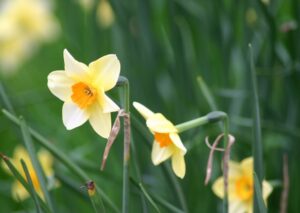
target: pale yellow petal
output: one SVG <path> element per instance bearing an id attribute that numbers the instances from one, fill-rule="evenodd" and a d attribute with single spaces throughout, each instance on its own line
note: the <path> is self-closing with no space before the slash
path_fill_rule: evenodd
<path id="1" fill-rule="evenodd" d="M 230 178 L 239 178 L 242 174 L 243 176 L 243 171 L 240 165 L 240 164 L 230 160 L 229 163 L 229 169 L 228 174 Z"/>
<path id="2" fill-rule="evenodd" d="M 137 102 L 133 102 L 133 105 L 136 110 L 147 120 L 150 117 L 154 115 L 154 113 L 143 105 Z"/>
<path id="3" fill-rule="evenodd" d="M 224 198 L 224 179 L 223 177 L 219 177 L 213 184 L 212 189 L 215 194 L 220 198 L 222 198 L 220 199 Z"/>
<path id="4" fill-rule="evenodd" d="M 174 152 L 172 156 L 172 168 L 174 172 L 179 178 L 183 178 L 185 175 L 186 171 L 186 167 L 184 157 L 181 152 L 179 152 L 178 150 Z"/>
<path id="5" fill-rule="evenodd" d="M 155 114 L 147 119 L 146 123 L 148 127 L 152 132 L 163 133 L 176 133 L 177 131 L 176 127 L 160 113 L 155 113 Z"/>
<path id="6" fill-rule="evenodd" d="M 109 113 L 104 113 L 102 112 L 100 107 L 98 104 L 94 104 L 91 113 L 89 120 L 90 123 L 92 127 L 97 134 L 104 138 L 108 138 L 109 135 L 111 130 L 111 114 Z"/>
<path id="7" fill-rule="evenodd" d="M 39 152 L 38 150 L 38 158 L 40 162 L 42 168 L 45 173 L 46 177 L 51 176 L 54 174 L 53 167 L 53 161 L 54 161 L 53 157 L 47 150 L 43 149 L 42 148 Z"/>
<path id="8" fill-rule="evenodd" d="M 242 164 L 240 164 L 243 171 L 244 175 L 249 176 L 251 176 L 252 178 L 253 174 L 253 158 L 251 157 L 249 157 L 245 159 L 240 163 Z"/>
<path id="9" fill-rule="evenodd" d="M 20 200 L 22 201 L 28 198 L 29 196 L 29 194 L 20 182 L 16 181 L 15 181 L 12 186 L 12 197 L 16 200 Z"/>
<path id="10" fill-rule="evenodd" d="M 90 73 L 93 77 L 94 81 L 94 84 L 99 86 L 105 91 L 107 91 L 113 88 L 116 84 L 120 74 L 120 63 L 116 55 L 112 54 L 101 57 L 100 59 L 99 59 L 89 64 Z"/>
<path id="11" fill-rule="evenodd" d="M 106 95 L 105 94 L 101 97 L 104 97 L 103 101 L 102 106 L 103 113 L 115 112 L 119 110 L 120 110 L 119 106 L 112 100 Z"/>
<path id="12" fill-rule="evenodd" d="M 65 71 L 52 71 L 48 76 L 48 87 L 52 94 L 59 98 L 60 100 L 65 101 L 69 100 L 72 94 L 72 84 L 73 86 L 76 82 L 71 78 L 67 75 Z"/>
<path id="13" fill-rule="evenodd" d="M 63 106 L 63 122 L 65 126 L 68 130 L 70 130 L 82 125 L 84 123 L 88 120 L 89 116 L 89 115 L 86 110 L 84 110 L 80 108 L 75 104 L 72 102 L 65 102 Z"/>
<path id="14" fill-rule="evenodd" d="M 263 198 L 266 204 L 267 200 L 267 199 L 273 190 L 273 188 L 270 183 L 264 180 L 263 181 L 262 186 L 263 194 Z"/>
<path id="15" fill-rule="evenodd" d="M 229 213 L 250 213 L 252 212 L 248 212 L 249 208 L 249 205 L 245 202 L 236 200 L 236 201 L 229 202 Z"/>
<path id="16" fill-rule="evenodd" d="M 174 133 L 170 133 L 169 136 L 171 139 L 174 145 L 181 150 L 182 154 L 182 155 L 186 154 L 186 150 L 187 151 L 180 138 L 178 134 Z"/>
<path id="17" fill-rule="evenodd" d="M 21 165 L 20 161 L 22 158 L 26 165 L 29 171 L 33 170 L 33 165 L 32 165 L 30 157 L 27 151 L 23 146 L 19 145 L 14 149 L 14 150 L 12 162 L 15 166 L 21 173 L 22 174 L 24 174 L 22 165 Z"/>
<path id="18" fill-rule="evenodd" d="M 157 165 L 166 160 L 172 155 L 173 151 L 170 147 L 160 147 L 159 143 L 155 141 L 154 140 L 151 155 L 152 161 L 154 165 Z"/>
<path id="19" fill-rule="evenodd" d="M 67 51 L 69 50 L 64 49 L 64 58 L 65 70 L 69 76 L 74 76 L 81 77 L 87 75 L 87 73 L 88 67 L 84 64 L 74 59 L 72 55 Z"/>

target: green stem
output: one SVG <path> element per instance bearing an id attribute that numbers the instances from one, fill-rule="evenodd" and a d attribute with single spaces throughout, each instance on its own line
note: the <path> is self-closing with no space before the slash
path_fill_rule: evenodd
<path id="1" fill-rule="evenodd" d="M 188 121 L 177 125 L 176 126 L 178 133 L 200 126 L 209 123 L 213 123 L 219 121 L 223 121 L 221 120 L 227 119 L 227 114 L 221 111 L 213 111 L 204 116 Z"/>
<path id="2" fill-rule="evenodd" d="M 191 120 L 175 126 L 177 127 L 179 133 L 208 123 L 212 123 L 216 122 L 221 121 L 223 122 L 224 130 L 224 146 L 225 150 L 228 143 L 229 127 L 229 123 L 227 114 L 221 111 L 213 111 L 202 117 Z M 223 208 L 223 212 L 226 213 L 228 212 L 228 188 L 224 187 L 224 191 Z M 225 177 L 224 180 L 224 186 L 229 186 L 228 185 L 228 183 L 225 183 Z"/>
<path id="3" fill-rule="evenodd" d="M 130 114 L 129 116 L 130 110 L 130 88 L 128 79 L 122 76 L 120 76 L 118 80 L 118 81 L 117 85 L 123 87 L 123 95 L 124 109 L 126 114 L 127 112 L 128 116 L 128 118 L 124 117 L 124 141 L 123 162 L 123 185 L 122 204 L 122 212 L 124 213 L 128 213 L 129 211 L 129 170 L 130 150 L 130 120 Z"/>
<path id="4" fill-rule="evenodd" d="M 262 149 L 261 132 L 260 112 L 259 107 L 259 101 L 258 97 L 257 84 L 255 68 L 254 64 L 253 55 L 252 45 L 250 44 L 249 43 L 250 61 L 250 65 L 252 89 L 254 107 L 253 120 L 253 127 L 255 127 L 254 132 L 254 137 L 252 145 L 252 149 L 254 161 L 254 171 L 258 178 L 253 180 L 255 181 L 259 181 L 258 185 L 260 188 L 262 183 L 263 177 L 263 153 Z M 254 193 L 254 213 L 260 212 L 258 206 L 258 202 L 257 193 Z"/>

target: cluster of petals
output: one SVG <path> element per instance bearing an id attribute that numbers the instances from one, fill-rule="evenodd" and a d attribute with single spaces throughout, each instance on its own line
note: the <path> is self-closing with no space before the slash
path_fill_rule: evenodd
<path id="1" fill-rule="evenodd" d="M 232 161 L 229 162 L 228 187 L 229 212 L 230 213 L 253 213 L 254 184 L 253 177 L 253 159 L 254 158 L 250 157 L 243 160 L 239 163 Z M 224 177 L 219 177 L 214 183 L 212 188 L 214 193 L 220 198 L 224 198 Z M 273 189 L 269 182 L 264 180 L 262 185 L 263 198 L 266 204 L 268 197 L 271 193 Z"/>

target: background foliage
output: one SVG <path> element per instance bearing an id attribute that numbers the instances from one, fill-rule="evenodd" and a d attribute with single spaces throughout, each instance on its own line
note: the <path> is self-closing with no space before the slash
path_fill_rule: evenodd
<path id="1" fill-rule="evenodd" d="M 55 13 L 61 25 L 61 35 L 56 41 L 42 46 L 34 56 L 21 66 L 15 75 L 0 77 L 17 114 L 24 116 L 29 124 L 45 136 L 93 178 L 100 188 L 120 207 L 122 192 L 122 139 L 120 135 L 112 149 L 104 173 L 99 170 L 105 142 L 87 125 L 68 132 L 62 124 L 61 113 L 62 102 L 49 93 L 47 86 L 47 76 L 51 71 L 63 68 L 62 52 L 65 47 L 80 61 L 87 63 L 109 53 L 116 53 L 121 62 L 121 74 L 129 79 L 131 86 L 131 99 L 143 103 L 154 111 L 160 111 L 176 124 L 204 115 L 212 110 L 198 84 L 197 77 L 201 76 L 212 92 L 212 97 L 216 104 L 216 109 L 228 112 L 230 120 L 230 133 L 236 136 L 237 142 L 233 148 L 231 158 L 238 161 L 251 155 L 252 127 L 252 115 L 253 107 L 251 98 L 249 54 L 248 44 L 252 42 L 258 79 L 258 87 L 262 120 L 262 128 L 265 174 L 266 180 L 282 180 L 282 154 L 287 152 L 289 159 L 290 191 L 288 203 L 288 212 L 295 212 L 299 211 L 300 175 L 297 163 L 300 159 L 298 154 L 300 133 L 299 127 L 300 55 L 300 28 L 295 26 L 300 22 L 300 2 L 296 0 L 271 0 L 267 3 L 263 3 L 259 0 L 254 1 L 156 0 L 110 1 L 115 15 L 115 22 L 107 28 L 100 27 L 96 17 L 96 6 L 87 12 L 75 0 L 56 0 L 55 5 Z M 216 212 L 221 210 L 221 201 L 213 194 L 210 186 L 204 187 L 205 169 L 209 150 L 203 140 L 208 134 L 212 138 L 220 133 L 217 125 L 210 125 L 183 133 L 182 138 L 189 150 L 186 156 L 187 174 L 183 180 L 179 180 L 190 212 Z M 153 197 L 163 198 L 178 207 L 177 196 L 161 166 L 155 168 L 150 161 L 150 150 L 144 134 L 139 127 L 139 123 L 144 121 L 132 107 L 133 121 L 133 138 L 136 146 L 137 162 L 140 168 L 144 184 Z M 55 173 L 69 183 L 74 183 L 74 188 L 62 183 L 60 187 L 51 192 L 58 212 L 92 212 L 92 205 L 84 196 L 76 191 L 83 183 L 58 162 L 55 162 Z M 0 194 L 1 212 L 22 212 L 33 207 L 32 199 L 22 203 L 12 200 L 10 192 L 12 177 L 1 171 Z M 10 156 L 15 146 L 22 143 L 21 131 L 1 114 L 0 121 L 1 152 Z M 130 212 L 141 212 L 142 206 L 137 188 L 131 184 L 131 193 Z M 279 184 L 269 198 L 269 212 L 278 212 L 281 188 Z M 213 180 L 222 173 L 217 163 L 214 167 Z M 115 100 L 119 100 L 117 89 L 109 93 Z M 131 176 L 136 178 L 136 172 L 131 162 Z M 148 211 L 153 212 L 154 208 L 147 203 Z M 1 109 L 6 107 L 1 99 Z M 160 206 L 162 211 L 168 211 Z M 220 157 L 215 162 L 220 162 Z"/>

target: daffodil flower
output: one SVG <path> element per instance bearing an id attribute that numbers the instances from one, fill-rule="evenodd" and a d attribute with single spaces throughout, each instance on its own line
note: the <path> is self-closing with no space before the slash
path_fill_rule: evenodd
<path id="1" fill-rule="evenodd" d="M 229 212 L 230 213 L 252 213 L 253 211 L 254 184 L 253 177 L 253 158 L 249 157 L 238 163 L 231 161 L 229 162 L 228 187 Z M 219 177 L 214 183 L 212 188 L 214 193 L 220 198 L 224 198 L 224 181 L 223 177 Z M 272 191 L 272 186 L 268 182 L 264 180 L 262 184 L 263 198 L 266 203 L 268 197 Z"/>
<path id="2" fill-rule="evenodd" d="M 27 167 L 35 190 L 38 194 L 39 196 L 43 198 L 43 194 L 42 191 L 38 178 L 31 161 L 27 151 L 21 146 L 17 146 L 14 151 L 13 156 L 11 160 L 12 162 L 23 177 L 26 181 L 26 176 L 21 163 L 20 160 L 23 159 Z M 41 164 L 41 166 L 46 176 L 49 180 L 53 179 L 54 175 L 54 172 L 52 168 L 53 166 L 53 158 L 50 153 L 45 150 L 40 150 L 37 154 L 37 156 Z M 24 200 L 30 196 L 29 194 L 23 186 L 19 181 L 15 181 L 12 186 L 12 195 L 15 200 Z M 9 174 L 10 172 L 6 165 L 3 165 L 3 167 Z"/>
<path id="3" fill-rule="evenodd" d="M 136 109 L 146 120 L 146 124 L 149 129 L 154 136 L 154 141 L 151 155 L 152 161 L 154 165 L 158 165 L 164 161 L 171 157 L 172 159 L 172 168 L 174 172 L 178 177 L 183 178 L 185 175 L 186 168 L 185 163 L 184 156 L 186 153 L 186 149 L 183 144 L 178 134 L 178 131 L 175 126 L 160 113 L 155 113 L 151 111 L 141 104 L 136 102 L 132 103 Z"/>
<path id="4" fill-rule="evenodd" d="M 59 26 L 57 21 L 51 12 L 52 10 L 50 4 L 43 0 L 4 0 L 0 2 L 0 10 L 1 8 L 0 17 L 0 66 L 4 69 L 0 69 L 7 74 L 11 74 L 20 64 L 31 56 L 40 42 L 49 41 L 53 40 L 58 34 L 59 30 Z"/>
<path id="5" fill-rule="evenodd" d="M 83 124 L 88 120 L 94 130 L 101 136 L 105 138 L 108 138 L 111 128 L 111 112 L 119 111 L 119 107 L 104 93 L 111 89 L 116 85 L 120 72 L 120 64 L 116 55 L 107 55 L 102 57 L 95 61 L 91 62 L 88 66 L 75 60 L 67 50 L 64 50 L 64 58 L 65 70 L 51 72 L 48 77 L 48 86 L 51 92 L 57 97 L 64 102 L 62 112 L 64 126 L 69 130 L 73 129 Z"/>

